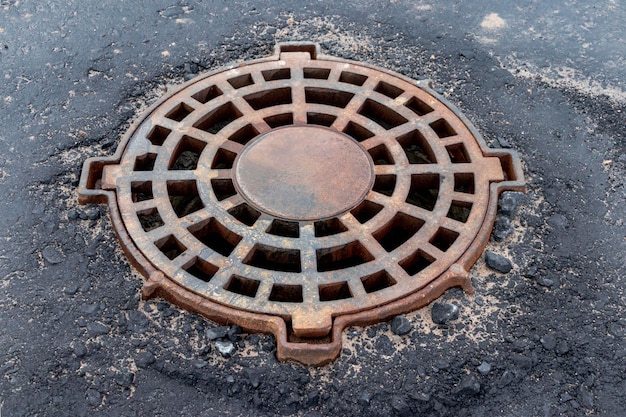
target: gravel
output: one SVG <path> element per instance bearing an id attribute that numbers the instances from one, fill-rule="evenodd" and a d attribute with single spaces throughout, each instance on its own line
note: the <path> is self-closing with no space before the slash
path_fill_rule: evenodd
<path id="1" fill-rule="evenodd" d="M 456 320 L 459 316 L 459 307 L 455 304 L 451 304 L 440 302 L 435 302 L 432 307 L 431 317 L 434 323 L 439 324 L 445 324 L 451 321 Z"/>
<path id="2" fill-rule="evenodd" d="M 503 256 L 490 251 L 485 251 L 485 260 L 488 267 L 492 269 L 502 273 L 506 273 L 510 272 L 512 268 L 512 264 L 510 260 Z"/>

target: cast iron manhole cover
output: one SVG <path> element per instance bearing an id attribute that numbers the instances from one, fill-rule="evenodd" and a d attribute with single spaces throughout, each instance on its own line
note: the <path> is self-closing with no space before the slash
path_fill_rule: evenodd
<path id="1" fill-rule="evenodd" d="M 84 165 L 79 192 L 81 203 L 108 202 L 114 227 L 130 260 L 148 278 L 143 291 L 145 297 L 160 296 L 218 322 L 238 324 L 249 331 L 272 332 L 277 338 L 277 357 L 312 364 L 323 364 L 337 357 L 341 349 L 341 332 L 346 326 L 371 324 L 424 306 L 454 285 L 472 291 L 467 271 L 479 257 L 488 240 L 495 216 L 498 196 L 502 190 L 524 190 L 520 161 L 512 151 L 489 149 L 466 118 L 425 84 L 379 68 L 320 54 L 317 44 L 279 44 L 273 56 L 200 76 L 164 97 L 130 128 L 113 157 L 89 159 Z"/>

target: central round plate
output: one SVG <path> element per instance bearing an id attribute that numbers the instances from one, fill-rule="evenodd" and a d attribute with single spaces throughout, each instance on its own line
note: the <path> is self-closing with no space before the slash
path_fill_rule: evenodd
<path id="1" fill-rule="evenodd" d="M 349 210 L 362 201 L 372 185 L 374 174 L 372 161 L 367 153 L 356 141 L 341 133 L 322 126 L 291 126 L 273 130 L 261 136 L 244 149 L 236 161 L 235 172 L 235 181 L 241 193 L 248 201 L 259 209 L 277 217 L 292 220 L 315 220 L 331 217 Z"/>

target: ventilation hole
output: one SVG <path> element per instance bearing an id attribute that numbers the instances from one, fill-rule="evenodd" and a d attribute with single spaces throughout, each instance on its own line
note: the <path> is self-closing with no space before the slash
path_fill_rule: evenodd
<path id="1" fill-rule="evenodd" d="M 375 165 L 393 165 L 394 161 L 392 156 L 388 149 L 383 143 L 377 146 L 368 150 L 373 160 Z"/>
<path id="2" fill-rule="evenodd" d="M 279 236 L 299 238 L 299 222 L 294 222 L 275 219 L 270 226 L 266 231 L 267 233 Z"/>
<path id="3" fill-rule="evenodd" d="M 416 274 L 425 269 L 432 264 L 436 260 L 433 257 L 421 250 L 418 250 L 412 255 L 399 263 L 402 268 L 411 276 Z"/>
<path id="4" fill-rule="evenodd" d="M 229 102 L 211 111 L 198 120 L 194 125 L 194 127 L 212 134 L 215 134 L 231 122 L 242 116 L 241 112 L 231 103 Z"/>
<path id="5" fill-rule="evenodd" d="M 239 130 L 229 137 L 229 140 L 244 145 L 254 138 L 260 134 L 250 123 Z"/>
<path id="6" fill-rule="evenodd" d="M 427 164 L 436 163 L 436 158 L 430 146 L 422 134 L 418 130 L 414 130 L 406 134 L 397 138 L 397 140 L 402 147 L 410 164 Z"/>
<path id="7" fill-rule="evenodd" d="M 202 90 L 190 96 L 199 102 L 204 104 L 223 94 L 221 90 L 217 86 L 213 85 Z"/>
<path id="8" fill-rule="evenodd" d="M 367 99 L 359 110 L 358 113 L 372 120 L 388 131 L 390 129 L 406 123 L 408 120 L 388 107 L 370 99 Z"/>
<path id="9" fill-rule="evenodd" d="M 200 258 L 196 258 L 187 266 L 183 267 L 184 270 L 200 280 L 205 282 L 209 282 L 217 272 L 219 268 L 212 264 Z"/>
<path id="10" fill-rule="evenodd" d="M 384 81 L 380 81 L 373 91 L 375 91 L 388 97 L 394 99 L 400 95 L 405 91 Z"/>
<path id="11" fill-rule="evenodd" d="M 434 110 L 428 105 L 421 100 L 415 97 L 413 97 L 404 105 L 411 110 L 419 116 L 422 116 L 429 113 Z"/>
<path id="12" fill-rule="evenodd" d="M 411 176 L 411 184 L 409 193 L 406 200 L 407 203 L 432 211 L 436 204 L 438 196 L 440 183 L 440 178 L 438 174 L 420 174 Z"/>
<path id="13" fill-rule="evenodd" d="M 265 80 L 266 81 L 270 81 L 286 79 L 290 79 L 291 77 L 291 72 L 289 68 L 281 68 L 283 69 L 279 69 L 262 71 L 262 75 Z"/>
<path id="14" fill-rule="evenodd" d="M 270 293 L 269 300 L 279 302 L 288 302 L 303 303 L 302 285 L 274 284 L 273 284 L 272 289 Z"/>
<path id="15" fill-rule="evenodd" d="M 175 259 L 187 249 L 174 235 L 169 235 L 159 240 L 154 243 L 157 248 L 166 256 L 171 260 Z"/>
<path id="16" fill-rule="evenodd" d="M 221 201 L 232 196 L 236 194 L 237 192 L 231 179 L 211 179 L 211 185 L 215 194 L 217 200 Z"/>
<path id="17" fill-rule="evenodd" d="M 460 222 L 465 223 L 469 217 L 472 208 L 472 204 L 468 202 L 464 202 L 453 200 L 451 204 L 450 208 L 447 214 L 447 217 Z"/>
<path id="18" fill-rule="evenodd" d="M 327 114 L 319 113 L 313 113 L 309 112 L 307 115 L 307 124 L 313 124 L 320 125 L 329 127 L 333 124 L 337 117 L 337 116 Z"/>
<path id="19" fill-rule="evenodd" d="M 459 233 L 453 231 L 445 228 L 440 227 L 433 237 L 429 241 L 432 245 L 444 252 L 448 250 L 459 236 Z"/>
<path id="20" fill-rule="evenodd" d="M 351 213 L 359 222 L 363 224 L 370 220 L 380 212 L 384 208 L 382 205 L 372 202 L 368 200 L 364 200 L 361 204 L 352 210 Z"/>
<path id="21" fill-rule="evenodd" d="M 329 76 L 331 71 L 330 69 L 320 68 L 304 68 L 303 70 L 303 74 L 304 78 L 313 79 L 322 79 L 326 80 Z"/>
<path id="22" fill-rule="evenodd" d="M 360 125 L 353 122 L 349 122 L 343 131 L 343 132 L 352 137 L 356 140 L 360 142 L 374 136 L 374 133 L 365 128 Z"/>
<path id="23" fill-rule="evenodd" d="M 280 53 L 288 52 L 286 53 L 308 53 L 311 59 L 315 60 L 317 57 L 317 47 L 314 45 L 308 45 L 297 44 L 293 45 L 280 45 Z"/>
<path id="24" fill-rule="evenodd" d="M 319 249 L 316 250 L 317 264 L 317 268 L 318 272 L 323 272 L 348 268 L 368 262 L 373 260 L 374 258 L 361 243 L 357 241 L 354 241 L 347 244 L 335 247 Z"/>
<path id="25" fill-rule="evenodd" d="M 305 101 L 308 103 L 323 104 L 341 108 L 345 108 L 355 94 L 352 93 L 331 89 L 315 87 L 305 87 Z"/>
<path id="26" fill-rule="evenodd" d="M 444 138 L 456 135 L 456 133 L 454 130 L 445 119 L 438 119 L 438 120 L 430 124 L 431 127 L 440 138 Z"/>
<path id="27" fill-rule="evenodd" d="M 232 275 L 227 283 L 224 287 L 225 290 L 238 294 L 246 296 L 253 298 L 255 297 L 259 287 L 260 281 L 236 275 Z"/>
<path id="28" fill-rule="evenodd" d="M 169 112 L 164 117 L 180 122 L 190 114 L 194 109 L 185 103 L 180 103 Z"/>
<path id="29" fill-rule="evenodd" d="M 228 150 L 221 148 L 219 148 L 215 155 L 211 165 L 211 169 L 228 169 L 232 168 L 235 159 L 237 154 Z"/>
<path id="30" fill-rule="evenodd" d="M 182 181 L 167 181 L 167 188 L 169 199 L 173 209 L 179 218 L 204 208 L 204 206 L 197 190 L 197 185 L 195 180 L 184 180 Z"/>
<path id="31" fill-rule="evenodd" d="M 154 169 L 155 161 L 158 155 L 154 153 L 148 153 L 140 156 L 137 156 L 135 162 L 134 167 L 134 171 L 151 171 Z"/>
<path id="32" fill-rule="evenodd" d="M 450 145 L 446 147 L 447 152 L 448 152 L 450 159 L 452 163 L 471 163 L 470 159 L 465 147 L 462 143 L 457 143 L 459 144 Z"/>
<path id="33" fill-rule="evenodd" d="M 314 231 L 315 237 L 321 237 L 333 235 L 338 234 L 344 232 L 348 230 L 346 226 L 337 218 L 333 218 L 325 220 L 319 221 L 314 222 Z"/>
<path id="34" fill-rule="evenodd" d="M 361 278 L 362 283 L 364 288 L 367 293 L 371 293 L 379 291 L 392 286 L 396 284 L 396 282 L 384 269 L 374 274 Z"/>
<path id="35" fill-rule="evenodd" d="M 392 195 L 395 188 L 396 182 L 396 175 L 377 175 L 372 189 L 376 192 L 389 196 Z"/>
<path id="36" fill-rule="evenodd" d="M 260 216 L 262 214 L 260 212 L 251 207 L 248 204 L 244 203 L 239 205 L 228 210 L 228 213 L 241 222 L 249 226 L 252 226 Z"/>
<path id="37" fill-rule="evenodd" d="M 245 74 L 227 80 L 232 87 L 236 89 L 237 89 L 254 84 L 253 78 L 252 78 L 251 74 Z"/>
<path id="38" fill-rule="evenodd" d="M 352 298 L 352 294 L 350 290 L 349 286 L 347 282 L 343 281 L 344 282 L 340 282 L 329 284 L 319 285 L 318 288 L 320 301 L 331 301 Z"/>
<path id="39" fill-rule="evenodd" d="M 399 212 L 383 227 L 373 234 L 374 237 L 388 253 L 399 247 L 412 237 L 423 225 L 424 221 L 406 214 Z"/>
<path id="40" fill-rule="evenodd" d="M 174 152 L 170 161 L 170 170 L 195 170 L 201 153 L 207 144 L 200 140 L 187 136 L 183 136 L 179 142 Z"/>
<path id="41" fill-rule="evenodd" d="M 144 231 L 147 232 L 162 226 L 165 224 L 160 215 L 156 207 L 150 209 L 144 210 L 137 212 L 137 216 L 140 223 Z"/>
<path id="42" fill-rule="evenodd" d="M 351 72 L 345 71 L 343 71 L 340 76 L 339 81 L 345 83 L 353 84 L 354 85 L 361 86 L 364 84 L 368 77 L 367 76 Z"/>
<path id="43" fill-rule="evenodd" d="M 272 128 L 276 128 L 281 126 L 293 124 L 293 113 L 285 113 L 271 116 L 264 118 L 264 121 Z"/>
<path id="44" fill-rule="evenodd" d="M 279 248 L 261 244 L 255 244 L 242 263 L 264 269 L 279 271 L 300 273 L 302 270 L 300 256 L 300 251 L 296 249 L 291 249 Z"/>
<path id="45" fill-rule="evenodd" d="M 454 192 L 460 192 L 470 194 L 474 194 L 474 175 L 471 173 L 455 173 L 454 176 Z"/>
<path id="46" fill-rule="evenodd" d="M 149 200 L 154 198 L 152 188 L 152 181 L 144 181 L 142 182 L 131 182 L 131 186 L 132 202 L 139 202 Z"/>
<path id="47" fill-rule="evenodd" d="M 229 256 L 242 239 L 242 237 L 231 231 L 213 218 L 211 218 L 189 227 L 188 229 L 190 233 L 205 245 L 216 252 L 224 256 Z"/>
<path id="48" fill-rule="evenodd" d="M 170 129 L 157 125 L 153 127 L 153 128 L 147 136 L 147 138 L 153 145 L 157 146 L 161 146 L 164 142 L 169 134 L 172 133 Z"/>
<path id="49" fill-rule="evenodd" d="M 243 97 L 254 110 L 259 110 L 268 107 L 292 103 L 291 88 L 286 87 L 284 88 L 280 88 L 256 92 Z"/>

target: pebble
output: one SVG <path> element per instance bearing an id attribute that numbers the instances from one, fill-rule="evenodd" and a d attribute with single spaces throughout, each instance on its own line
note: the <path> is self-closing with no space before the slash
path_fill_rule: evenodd
<path id="1" fill-rule="evenodd" d="M 225 358 L 229 358 L 234 354 L 235 350 L 236 350 L 234 345 L 231 341 L 227 340 L 218 340 L 215 342 L 215 346 L 218 352 Z"/>
<path id="2" fill-rule="evenodd" d="M 499 207 L 500 213 L 510 218 L 514 217 L 520 204 L 524 198 L 524 194 L 520 192 L 507 191 L 502 193 L 502 195 L 499 201 Z"/>
<path id="3" fill-rule="evenodd" d="M 397 316 L 392 319 L 391 324 L 391 329 L 394 334 L 399 335 L 403 335 L 409 333 L 412 329 L 412 325 L 406 317 L 401 316 Z"/>
<path id="4" fill-rule="evenodd" d="M 447 322 L 458 319 L 459 313 L 458 305 L 439 302 L 433 304 L 431 313 L 432 319 L 434 323 L 439 324 L 446 324 Z"/>
<path id="5" fill-rule="evenodd" d="M 205 334 L 208 340 L 214 340 L 224 338 L 227 336 L 229 330 L 229 326 L 222 326 L 214 328 L 210 328 L 206 330 Z"/>
<path id="6" fill-rule="evenodd" d="M 578 394 L 578 399 L 581 405 L 586 408 L 589 409 L 593 409 L 594 405 L 594 401 L 593 394 L 587 389 L 583 386 L 582 385 L 579 387 Z"/>
<path id="7" fill-rule="evenodd" d="M 514 376 L 512 372 L 508 370 L 505 370 L 502 374 L 501 376 L 496 383 L 497 388 L 502 388 L 508 385 L 514 380 Z"/>
<path id="8" fill-rule="evenodd" d="M 476 395 L 480 393 L 481 386 L 477 379 L 474 375 L 469 375 L 461 381 L 458 388 L 456 392 L 459 395 Z"/>
<path id="9" fill-rule="evenodd" d="M 135 375 L 130 372 L 119 372 L 115 377 L 115 381 L 117 385 L 127 388 L 131 386 Z"/>
<path id="10" fill-rule="evenodd" d="M 156 361 L 154 356 L 151 352 L 147 351 L 143 352 L 141 352 L 136 356 L 134 360 L 137 367 L 145 369 Z"/>
<path id="11" fill-rule="evenodd" d="M 370 402 L 372 397 L 371 393 L 367 391 L 363 391 L 359 398 L 358 402 L 363 405 L 369 405 Z"/>
<path id="12" fill-rule="evenodd" d="M 100 212 L 98 209 L 94 208 L 90 208 L 85 211 L 85 214 L 88 220 L 96 220 L 100 218 Z"/>
<path id="13" fill-rule="evenodd" d="M 553 228 L 558 229 L 564 229 L 568 226 L 568 222 L 565 216 L 564 216 L 560 214 L 554 214 L 546 220 L 546 223 Z"/>
<path id="14" fill-rule="evenodd" d="M 502 273 L 507 273 L 511 271 L 512 265 L 511 261 L 503 256 L 497 254 L 490 251 L 486 251 L 485 255 L 485 259 L 487 266 L 494 270 L 498 271 Z"/>
<path id="15" fill-rule="evenodd" d="M 87 353 L 87 349 L 85 345 L 83 343 L 79 342 L 73 342 L 72 347 L 73 351 L 76 357 L 80 358 L 84 357 Z"/>
<path id="16" fill-rule="evenodd" d="M 97 390 L 93 389 L 88 389 L 86 393 L 86 400 L 89 405 L 96 407 L 96 406 L 100 405 L 102 399 L 102 395 Z"/>
<path id="17" fill-rule="evenodd" d="M 394 410 L 401 416 L 408 416 L 412 413 L 411 412 L 410 408 L 406 401 L 403 397 L 398 395 L 394 395 L 391 399 L 391 405 Z"/>
<path id="18" fill-rule="evenodd" d="M 545 349 L 551 351 L 555 349 L 557 342 L 557 340 L 554 334 L 550 333 L 548 333 L 541 337 L 540 342 Z"/>
<path id="19" fill-rule="evenodd" d="M 69 209 L 71 210 L 68 210 L 67 215 L 68 220 L 75 220 L 79 218 L 79 214 L 77 210 L 73 209 Z"/>
<path id="20" fill-rule="evenodd" d="M 501 241 L 505 239 L 512 234 L 514 231 L 509 218 L 504 216 L 498 216 L 494 226 L 493 235 L 496 241 Z"/>
<path id="21" fill-rule="evenodd" d="M 64 261 L 65 257 L 63 253 L 58 249 L 52 246 L 46 246 L 41 252 L 43 257 L 48 263 L 53 264 L 58 264 Z"/>
<path id="22" fill-rule="evenodd" d="M 239 336 L 242 332 L 242 328 L 240 326 L 234 325 L 228 329 L 227 334 L 228 339 L 233 343 L 238 341 L 239 337 Z"/>
<path id="23" fill-rule="evenodd" d="M 387 356 L 391 356 L 395 351 L 394 345 L 388 337 L 388 336 L 384 334 L 379 336 L 375 343 L 375 346 L 378 352 L 382 354 Z"/>
<path id="24" fill-rule="evenodd" d="M 461 50 L 459 53 L 460 56 L 464 57 L 469 60 L 475 58 L 475 53 L 471 50 L 467 49 L 463 49 L 465 50 Z"/>
<path id="25" fill-rule="evenodd" d="M 562 340 L 558 342 L 556 348 L 556 353 L 561 356 L 564 355 L 569 352 L 569 346 L 566 340 Z"/>
<path id="26" fill-rule="evenodd" d="M 502 148 L 511 148 L 511 145 L 509 141 L 505 138 L 501 136 L 499 136 L 498 135 L 497 140 L 499 144 Z"/>
<path id="27" fill-rule="evenodd" d="M 626 328 L 623 324 L 619 322 L 615 322 L 610 325 L 608 330 L 610 334 L 616 337 L 620 338 L 625 336 L 626 334 Z"/>
<path id="28" fill-rule="evenodd" d="M 97 337 L 95 336 L 105 335 L 109 332 L 109 328 L 105 325 L 101 323 L 96 322 L 92 322 L 87 325 L 87 329 L 91 337 Z"/>
<path id="29" fill-rule="evenodd" d="M 477 367 L 477 371 L 482 375 L 486 375 L 489 374 L 492 368 L 490 364 L 484 361 Z"/>

